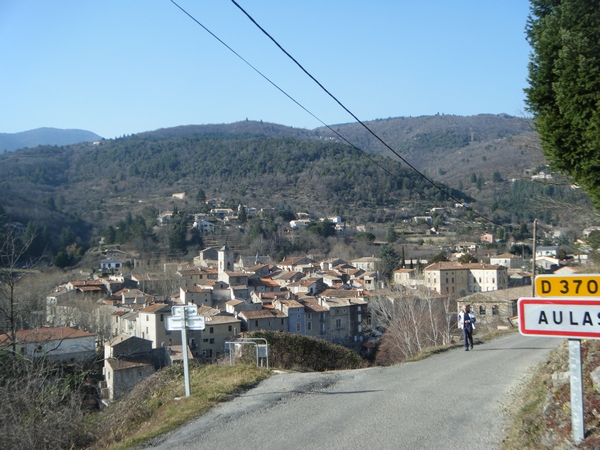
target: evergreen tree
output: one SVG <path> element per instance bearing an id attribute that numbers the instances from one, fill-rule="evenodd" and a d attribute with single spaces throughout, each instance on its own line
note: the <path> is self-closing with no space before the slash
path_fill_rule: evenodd
<path id="1" fill-rule="evenodd" d="M 531 0 L 531 11 L 526 30 L 528 40 L 533 49 L 529 66 L 528 87 L 525 91 L 528 110 L 534 114 L 536 128 L 540 136 L 543 151 L 553 169 L 569 175 L 590 194 L 596 207 L 600 207 L 600 155 L 600 60 L 600 10 L 598 2 L 586 0 Z"/>
<path id="2" fill-rule="evenodd" d="M 393 272 L 399 268 L 399 258 L 392 245 L 387 244 L 382 246 L 379 255 L 381 261 L 380 261 L 378 270 L 381 275 L 388 280 L 393 280 Z"/>
<path id="3" fill-rule="evenodd" d="M 395 242 L 398 238 L 398 236 L 394 228 L 394 224 L 390 224 L 387 231 L 386 238 L 386 242 L 390 243 L 390 244 Z"/>
<path id="4" fill-rule="evenodd" d="M 200 187 L 196 196 L 196 201 L 199 203 L 204 203 L 206 200 L 206 196 L 205 191 L 201 188 Z"/>

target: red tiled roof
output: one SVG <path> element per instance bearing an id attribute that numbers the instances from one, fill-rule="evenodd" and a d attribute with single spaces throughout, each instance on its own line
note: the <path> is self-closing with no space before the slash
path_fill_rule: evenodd
<path id="1" fill-rule="evenodd" d="M 89 332 L 68 327 L 44 327 L 46 328 L 41 328 L 25 330 L 21 330 L 16 333 L 16 342 L 21 343 L 35 343 L 56 340 L 72 339 L 95 336 L 95 334 Z M 7 334 L 2 334 L 0 337 L 0 344 L 10 343 L 12 338 Z"/>

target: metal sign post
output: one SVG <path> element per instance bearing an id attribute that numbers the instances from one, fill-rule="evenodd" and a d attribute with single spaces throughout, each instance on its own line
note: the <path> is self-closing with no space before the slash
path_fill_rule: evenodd
<path id="1" fill-rule="evenodd" d="M 585 438 L 583 388 L 581 350 L 581 343 L 580 339 L 569 339 L 569 355 L 570 377 L 571 406 L 572 424 L 572 434 L 574 442 L 579 443 Z"/>
<path id="2" fill-rule="evenodd" d="M 560 298 L 522 298 L 518 300 L 519 322 L 519 332 L 526 336 L 567 337 L 569 341 L 570 390 L 571 398 L 572 436 L 574 442 L 578 444 L 584 439 L 585 435 L 582 364 L 581 357 L 581 339 L 600 339 L 600 297 L 578 297 L 598 291 L 596 285 L 598 277 L 546 277 L 540 276 L 536 281 L 538 295 L 551 294 Z M 566 298 L 570 293 L 575 298 Z"/>
<path id="3" fill-rule="evenodd" d="M 172 331 L 181 330 L 182 336 L 182 348 L 184 367 L 185 396 L 190 397 L 190 384 L 188 358 L 187 333 L 187 329 L 194 330 L 205 330 L 205 321 L 204 316 L 199 316 L 198 314 L 196 305 L 187 305 L 183 306 L 172 306 L 172 316 L 167 316 L 165 323 L 166 330 Z"/>

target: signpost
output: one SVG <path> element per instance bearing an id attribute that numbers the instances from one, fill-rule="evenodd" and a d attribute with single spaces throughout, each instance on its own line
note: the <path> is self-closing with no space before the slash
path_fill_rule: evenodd
<path id="1" fill-rule="evenodd" d="M 573 275 L 540 275 L 535 278 L 535 292 L 540 298 L 522 298 L 518 300 L 519 322 L 519 332 L 526 336 L 560 337 L 569 339 L 569 355 L 571 400 L 572 430 L 573 441 L 577 444 L 583 440 L 585 435 L 584 418 L 582 370 L 581 355 L 581 339 L 600 339 L 600 274 L 575 274 Z"/>
<path id="2" fill-rule="evenodd" d="M 205 330 L 205 321 L 204 316 L 199 316 L 198 314 L 197 305 L 186 305 L 182 306 L 172 306 L 172 316 L 166 316 L 165 326 L 167 330 L 172 331 L 180 330 L 182 334 L 182 349 L 184 365 L 184 371 L 185 391 L 186 397 L 190 397 L 190 384 L 189 375 L 188 356 L 187 352 L 188 348 L 187 343 L 187 329 L 194 330 Z"/>

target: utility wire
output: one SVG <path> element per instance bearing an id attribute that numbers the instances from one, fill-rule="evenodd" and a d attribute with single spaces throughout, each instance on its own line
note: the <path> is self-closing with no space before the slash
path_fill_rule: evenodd
<path id="1" fill-rule="evenodd" d="M 458 203 L 462 203 L 462 201 L 454 197 L 451 193 L 444 189 L 420 171 L 406 160 L 395 150 L 373 131 L 351 111 L 336 97 L 327 89 L 287 51 L 280 45 L 278 41 L 271 36 L 264 28 L 259 25 L 253 17 L 238 4 L 235 0 L 231 0 L 234 5 L 239 8 L 253 24 L 258 28 L 289 58 L 310 78 L 326 93 L 359 124 L 363 127 L 384 146 L 394 154 L 411 169 L 421 177 L 449 198 Z M 486 221 L 499 226 L 503 226 L 497 223 L 469 207 L 467 209 Z"/>
<path id="2" fill-rule="evenodd" d="M 212 32 L 205 26 L 178 4 L 173 0 L 170 1 L 219 42 L 245 63 L 268 82 L 297 105 L 349 145 L 356 150 L 360 151 L 362 155 L 368 159 L 379 168 L 398 181 L 402 181 L 402 179 L 396 174 L 390 171 L 388 168 L 371 157 L 369 153 L 363 150 L 355 145 L 333 128 L 318 117 L 280 87 L 263 73 Z"/>
<path id="3" fill-rule="evenodd" d="M 389 170 L 383 165 L 372 158 L 368 153 L 356 146 L 337 131 L 323 121 L 280 87 L 263 73 L 212 32 L 183 8 L 173 0 L 170 1 L 195 22 L 229 50 L 268 82 L 297 105 L 310 115 L 320 123 L 331 131 L 353 148 L 360 151 L 365 156 L 373 163 L 381 169 L 397 180 L 402 181 L 400 177 Z"/>
<path id="4" fill-rule="evenodd" d="M 216 35 L 182 7 L 173 0 L 170 0 L 173 4 L 197 24 L 262 77 L 274 87 L 345 142 L 353 148 L 359 151 L 378 167 L 397 180 L 402 181 L 400 177 L 392 172 L 383 165 L 376 161 L 366 152 L 355 145 L 334 129 L 323 121 L 285 91 Z M 385 142 L 364 123 L 347 108 L 301 65 L 273 38 L 236 2 L 232 0 L 235 5 L 265 34 L 320 87 L 371 134 L 411 169 L 426 181 L 448 197 L 458 203 L 463 204 L 462 200 L 455 197 L 449 192 L 438 185 L 434 181 L 430 179 L 407 161 Z M 498 226 L 502 226 L 467 206 L 466 209 L 486 221 Z"/>

